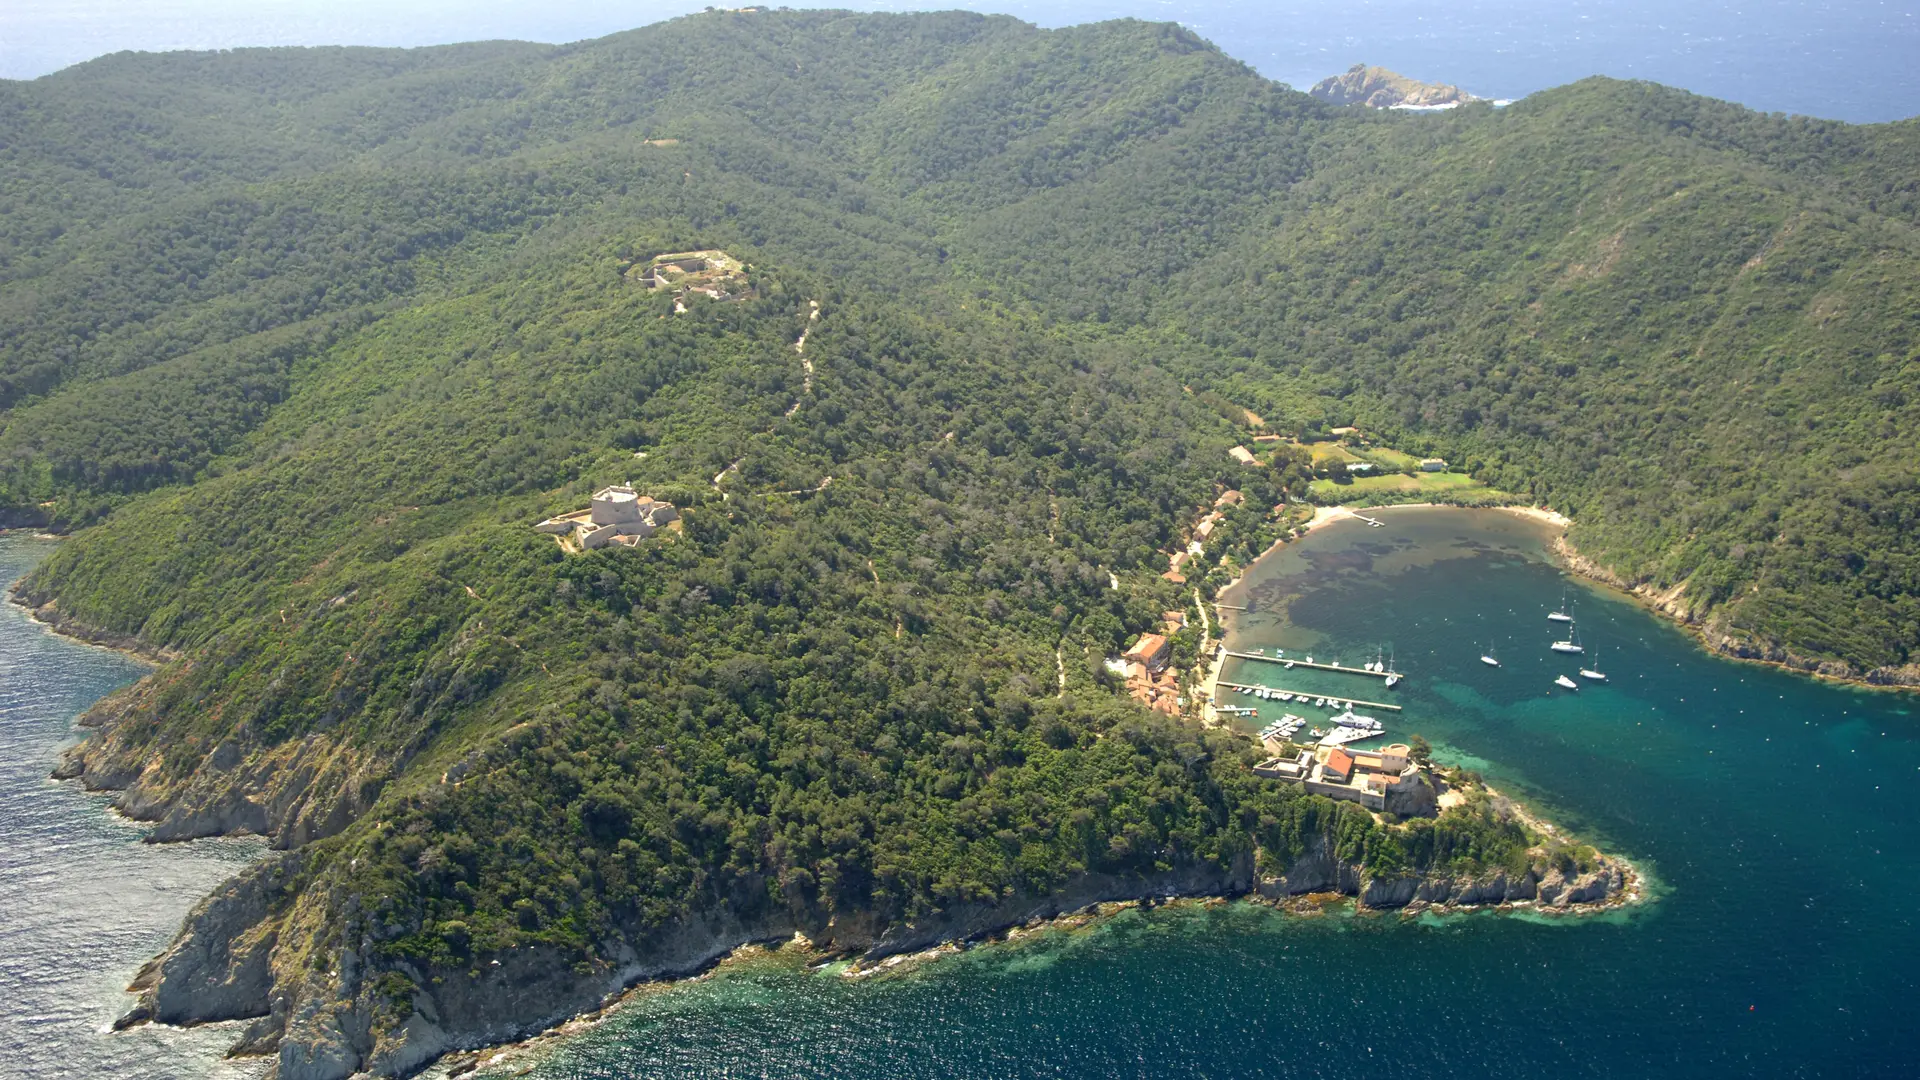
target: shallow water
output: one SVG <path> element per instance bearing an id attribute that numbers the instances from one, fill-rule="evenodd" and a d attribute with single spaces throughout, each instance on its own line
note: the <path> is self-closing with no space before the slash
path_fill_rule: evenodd
<path id="1" fill-rule="evenodd" d="M 1285 550 L 1245 583 L 1266 611 L 1239 621 L 1236 646 L 1296 644 L 1358 658 L 1388 644 L 1410 680 L 1389 694 L 1408 707 L 1396 730 L 1418 732 L 1570 826 L 1649 868 L 1659 897 L 1636 912 L 1591 918 L 1291 916 L 1244 904 L 1129 913 L 1093 928 L 982 948 L 896 975 L 856 982 L 776 956 L 642 995 L 594 1031 L 539 1054 L 533 1075 L 548 1080 L 657 1077 L 1149 1077 L 1454 1075 L 1761 1076 L 1912 1076 L 1907 1024 L 1916 993 L 1913 887 L 1920 882 L 1920 829 L 1906 799 L 1920 773 L 1910 696 L 1848 689 L 1706 655 L 1682 633 L 1624 599 L 1567 579 L 1542 559 L 1537 527 L 1490 511 L 1392 510 L 1383 529 L 1338 523 Z M 1551 687 L 1552 674 L 1577 666 L 1545 650 L 1563 589 L 1577 599 L 1580 633 L 1612 680 L 1572 695 Z M 1377 681 L 1328 675 L 1356 695 L 1378 697 Z M 1488 639 L 1499 639 L 1500 670 L 1478 663 Z"/>
<path id="2" fill-rule="evenodd" d="M 100 697 L 139 678 L 146 669 L 135 659 L 54 636 L 11 604 L 0 606 L 0 885 L 0 1077 L 160 1078 L 249 1075 L 258 1067 L 239 1069 L 219 1063 L 219 1055 L 236 1035 L 230 1024 L 187 1031 L 146 1028 L 111 1034 L 110 1023 L 134 1002 L 122 989 L 141 964 L 167 945 L 189 907 L 258 852 L 258 842 L 210 841 L 157 847 L 140 843 L 143 829 L 112 814 L 103 799 L 47 778 L 61 748 L 75 740 L 74 717 Z M 0 582 L 11 584 L 51 549 L 51 542 L 0 533 Z"/>

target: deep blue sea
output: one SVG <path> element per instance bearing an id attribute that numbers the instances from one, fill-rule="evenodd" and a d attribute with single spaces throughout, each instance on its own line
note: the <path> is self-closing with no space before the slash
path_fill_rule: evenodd
<path id="1" fill-rule="evenodd" d="M 1184 22 L 1267 76 L 1304 88 L 1357 62 L 1383 65 L 1419 79 L 1455 83 L 1485 97 L 1512 98 L 1595 74 L 1655 81 L 1758 108 L 1867 123 L 1920 115 L 1920 5 L 1911 0 L 1369 0 L 984 0 L 953 4 L 872 0 L 844 0 L 820 5 L 879 11 L 958 7 L 1011 14 L 1047 27 L 1126 16 Z M 334 44 L 407 46 L 493 38 L 562 42 L 604 35 L 707 7 L 698 0 L 273 0 L 9 0 L 0 19 L 0 78 L 31 78 L 112 51 Z"/>
<path id="2" fill-rule="evenodd" d="M 1847 689 L 1706 655 L 1683 633 L 1624 599 L 1569 580 L 1543 559 L 1539 526 L 1494 511 L 1384 510 L 1385 529 L 1336 523 L 1266 561 L 1244 586 L 1257 609 L 1234 626 L 1235 646 L 1298 649 L 1352 663 L 1388 647 L 1410 680 L 1392 692 L 1358 676 L 1285 674 L 1285 684 L 1405 704 L 1389 730 L 1425 734 L 1444 758 L 1467 761 L 1556 820 L 1641 864 L 1653 878 L 1655 899 L 1633 912 L 1578 919 L 1482 914 L 1437 919 L 1338 912 L 1310 919 L 1245 904 L 1130 912 L 1088 930 L 1052 931 L 858 982 L 776 953 L 636 997 L 595 1030 L 482 1073 L 559 1080 L 702 1077 L 1147 1078 L 1456 1076 L 1735 1077 L 1911 1076 L 1920 945 L 1915 936 L 1920 836 L 1912 801 L 1920 775 L 1913 695 Z M 1579 666 L 1546 650 L 1563 595 L 1574 605 L 1581 639 L 1610 682 L 1568 694 L 1550 680 Z M 1491 642 L 1503 664 L 1496 671 L 1477 660 Z"/>
<path id="3" fill-rule="evenodd" d="M 54 636 L 12 604 L 0 604 L 0 1077 L 105 1080 L 123 1078 L 241 1077 L 259 1070 L 224 1067 L 218 1056 L 237 1036 L 230 1024 L 189 1031 L 143 1028 L 111 1035 L 110 1023 L 133 1003 L 122 989 L 145 960 L 166 946 L 191 906 L 260 851 L 258 842 L 217 840 L 159 847 L 141 844 L 142 828 L 114 817 L 102 799 L 47 778 L 62 747 L 74 741 L 73 719 L 95 700 L 145 674 L 145 666 L 120 654 Z M 0 588 L 17 579 L 54 546 L 25 535 L 0 533 Z"/>

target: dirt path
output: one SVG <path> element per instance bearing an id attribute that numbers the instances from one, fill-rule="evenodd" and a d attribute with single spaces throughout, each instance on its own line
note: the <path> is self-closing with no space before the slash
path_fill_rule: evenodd
<path id="1" fill-rule="evenodd" d="M 803 398 L 797 398 L 783 416 L 787 418 L 792 417 L 799 409 L 805 396 L 811 396 L 813 392 L 814 366 L 813 361 L 805 355 L 805 347 L 812 323 L 820 317 L 820 308 L 817 300 L 811 300 L 809 306 L 808 325 L 803 328 L 794 346 L 796 353 L 800 355 L 803 368 Z"/>

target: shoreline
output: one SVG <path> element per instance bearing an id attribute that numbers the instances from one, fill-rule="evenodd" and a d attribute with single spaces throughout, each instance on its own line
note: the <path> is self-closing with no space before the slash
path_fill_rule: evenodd
<path id="1" fill-rule="evenodd" d="M 62 614 L 53 601 L 36 605 L 22 595 L 17 581 L 5 589 L 5 602 L 18 609 L 45 631 L 78 644 L 114 652 L 156 668 L 180 659 L 182 654 L 176 650 L 153 646 L 134 636 L 105 631 Z"/>
<path id="2" fill-rule="evenodd" d="M 1712 627 L 1676 609 L 1685 583 L 1663 591 L 1646 584 L 1631 585 L 1614 572 L 1581 553 L 1565 536 L 1574 520 L 1550 507 L 1519 505 L 1488 507 L 1463 507 L 1431 502 L 1394 504 L 1370 509 L 1381 511 L 1418 508 L 1485 510 L 1517 516 L 1560 531 L 1545 545 L 1550 561 L 1590 582 L 1612 590 L 1688 633 L 1704 651 L 1718 658 L 1764 666 L 1834 684 L 1881 691 L 1920 692 L 1920 665 L 1908 665 L 1915 670 L 1874 669 L 1888 674 L 1876 680 L 1873 672 L 1862 675 L 1825 670 L 1832 661 L 1815 661 L 1783 651 L 1780 657 L 1742 651 L 1759 647 L 1723 634 L 1716 638 Z M 1346 507 L 1317 507 L 1314 520 L 1301 535 L 1339 518 L 1358 516 Z"/>
<path id="3" fill-rule="evenodd" d="M 1287 918 L 1320 918 L 1337 909 L 1351 908 L 1356 916 L 1397 916 L 1405 922 L 1428 916 L 1442 918 L 1528 914 L 1575 919 L 1598 916 L 1648 902 L 1644 876 L 1633 863 L 1620 856 L 1604 855 L 1621 873 L 1622 885 L 1601 900 L 1543 904 L 1533 899 L 1467 904 L 1412 902 L 1397 907 L 1377 908 L 1364 904 L 1362 897 L 1341 892 L 1307 892 L 1278 896 L 1263 895 L 1257 888 L 1243 893 L 1200 893 L 1099 901 L 1049 916 L 1030 918 L 970 937 L 943 940 L 921 949 L 894 953 L 869 961 L 822 949 L 797 931 L 789 940 L 745 942 L 718 956 L 702 969 L 685 975 L 643 980 L 614 993 L 599 1007 L 567 1018 L 526 1037 L 443 1054 L 420 1075 L 441 1077 L 490 1076 L 485 1070 L 513 1069 L 497 1075 L 523 1075 L 539 1062 L 527 1059 L 597 1028 L 642 996 L 670 992 L 725 974 L 726 970 L 799 950 L 808 971 L 818 973 L 835 964 L 846 964 L 833 975 L 855 981 L 912 973 L 934 962 L 982 948 L 1012 944 L 1049 932 L 1075 933 L 1092 931 L 1128 911 L 1206 909 L 1239 903 L 1265 908 Z M 1538 828 L 1545 823 L 1510 798 L 1488 786 L 1487 790 L 1530 827 Z M 1541 831 L 1560 837 L 1550 826 Z"/>
<path id="4" fill-rule="evenodd" d="M 1547 546 L 1549 556 L 1558 566 L 1585 580 L 1616 593 L 1682 630 L 1704 651 L 1715 658 L 1763 666 L 1828 683 L 1878 691 L 1913 693 L 1920 690 L 1920 665 L 1909 665 L 1910 670 L 1878 669 L 1863 675 L 1826 670 L 1833 661 L 1813 661 L 1782 649 L 1777 656 L 1741 651 L 1760 647 L 1722 633 L 1716 638 L 1714 628 L 1679 607 L 1686 582 L 1661 590 L 1647 584 L 1631 585 L 1617 574 L 1580 552 L 1564 534 L 1572 520 L 1547 508 L 1497 508 L 1562 528 Z M 1875 672 L 1890 672 L 1884 679 L 1874 679 Z"/>
<path id="5" fill-rule="evenodd" d="M 1294 534 L 1283 535 L 1258 554 L 1226 584 L 1214 592 L 1213 599 L 1202 602 L 1213 607 L 1218 624 L 1218 645 L 1208 663 L 1203 680 L 1207 703 L 1202 715 L 1203 725 L 1210 727 L 1219 726 L 1220 719 L 1216 709 L 1219 680 L 1224 668 L 1227 633 L 1226 616 L 1219 612 L 1219 599 L 1243 583 L 1247 575 L 1262 561 L 1285 546 L 1304 538 L 1316 530 L 1335 521 L 1356 516 L 1350 509 L 1340 506 L 1315 506 L 1313 517 Z"/>

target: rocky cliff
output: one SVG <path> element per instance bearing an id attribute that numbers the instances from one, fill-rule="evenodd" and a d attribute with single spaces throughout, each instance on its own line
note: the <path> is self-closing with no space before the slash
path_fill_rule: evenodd
<path id="1" fill-rule="evenodd" d="M 290 849 L 340 832 L 371 805 L 399 762 L 348 748 L 340 739 L 319 733 L 271 746 L 256 746 L 243 728 L 219 742 L 197 768 L 185 772 L 163 766 L 168 747 L 150 741 L 152 726 L 146 722 L 162 682 L 181 673 L 169 668 L 99 702 L 77 721 L 90 735 L 67 751 L 53 774 L 56 779 L 76 779 L 89 791 L 111 792 L 113 806 L 131 819 L 154 823 L 149 839 L 157 842 L 246 833 L 269 837 L 276 848 Z"/>
<path id="2" fill-rule="evenodd" d="M 1323 79 L 1309 90 L 1309 95 L 1336 105 L 1358 104 L 1377 109 L 1397 106 L 1424 107 L 1455 105 L 1479 99 L 1456 86 L 1424 83 L 1400 75 L 1384 68 L 1357 64 L 1343 74 Z"/>

